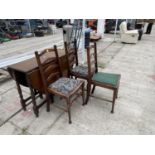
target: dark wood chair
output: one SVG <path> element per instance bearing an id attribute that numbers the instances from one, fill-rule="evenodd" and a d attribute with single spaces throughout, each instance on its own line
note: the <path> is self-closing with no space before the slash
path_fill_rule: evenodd
<path id="1" fill-rule="evenodd" d="M 78 80 L 64 77 L 62 77 L 62 73 L 60 65 L 60 61 L 58 55 L 57 47 L 55 46 L 54 45 L 54 49 L 51 49 L 45 50 L 39 54 L 38 52 L 35 52 L 36 57 L 40 72 L 42 79 L 45 92 L 47 100 L 47 111 L 50 111 L 50 104 L 51 102 L 49 94 L 55 95 L 60 97 L 66 100 L 67 106 L 67 110 L 69 119 L 69 123 L 71 123 L 71 106 L 73 101 L 78 98 L 80 94 L 81 95 L 83 100 L 83 105 L 84 103 L 84 83 L 82 80 Z M 53 54 L 56 57 L 54 58 L 53 59 Z"/>
<path id="2" fill-rule="evenodd" d="M 95 72 L 97 72 L 98 67 L 97 66 L 97 62 L 95 57 L 95 59 L 93 63 L 94 63 L 94 67 L 90 74 L 88 74 L 88 66 L 80 66 L 78 62 L 78 57 L 76 45 L 76 41 L 75 39 L 74 44 L 64 42 L 66 43 L 64 43 L 67 60 L 68 66 L 68 76 L 69 76 L 82 79 L 87 80 L 87 92 L 85 104 L 88 102 L 89 98 L 90 87 L 89 80 L 90 82 L 90 77 L 92 77 Z M 94 53 L 98 53 L 97 52 L 96 42 L 94 42 L 92 46 L 90 47 L 94 49 Z"/>
<path id="3" fill-rule="evenodd" d="M 94 67 L 93 68 L 94 63 L 94 59 L 96 64 L 97 62 L 97 52 L 93 52 L 95 51 L 90 49 L 93 47 L 87 47 L 87 56 L 88 72 L 89 77 L 88 82 L 88 94 L 90 94 L 91 89 L 91 85 L 93 85 L 93 88 L 91 93 L 94 93 L 95 87 L 97 86 L 113 90 L 113 95 L 112 106 L 111 113 L 114 113 L 115 98 L 116 99 L 118 95 L 118 91 L 120 82 L 121 75 L 120 74 L 106 73 L 102 72 L 98 72 L 97 68 L 96 71 L 94 75 L 92 76 L 91 72 Z"/>

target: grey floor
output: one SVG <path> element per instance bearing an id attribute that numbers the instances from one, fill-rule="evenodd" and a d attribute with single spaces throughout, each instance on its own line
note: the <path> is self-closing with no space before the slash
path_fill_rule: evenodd
<path id="1" fill-rule="evenodd" d="M 121 74 L 121 80 L 118 99 L 116 100 L 115 111 L 114 115 L 110 113 L 111 107 L 111 103 L 104 100 L 102 98 L 112 99 L 112 91 L 97 87 L 94 94 L 90 99 L 88 105 L 84 106 L 81 105 L 81 97 L 72 105 L 72 124 L 68 125 L 68 114 L 56 107 L 57 104 L 61 104 L 65 105 L 64 101 L 57 98 L 55 100 L 56 103 L 51 107 L 51 112 L 47 113 L 44 105 L 40 110 L 40 117 L 36 118 L 33 113 L 32 108 L 32 104 L 28 105 L 28 110 L 25 112 L 21 110 L 20 102 L 14 81 L 7 75 L 0 76 L 0 134 L 74 134 L 150 134 L 155 134 L 155 60 L 155 29 L 153 29 L 152 34 L 148 35 L 144 34 L 142 40 L 135 45 L 127 44 L 122 44 L 120 41 L 119 35 L 117 35 L 116 42 L 113 42 L 113 34 L 106 34 L 104 38 L 97 43 L 98 51 L 98 56 L 99 70 L 104 72 L 117 73 Z M 51 43 L 62 42 L 62 36 L 60 32 L 57 34 L 40 38 L 20 39 L 22 40 L 13 41 L 0 45 L 0 59 L 15 55 L 49 46 L 50 47 Z M 23 87 L 24 96 L 29 96 L 29 90 Z M 41 100 L 37 100 L 38 104 Z"/>

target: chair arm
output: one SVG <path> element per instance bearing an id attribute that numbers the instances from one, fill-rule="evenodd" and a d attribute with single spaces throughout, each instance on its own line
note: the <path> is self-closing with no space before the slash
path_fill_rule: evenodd
<path id="1" fill-rule="evenodd" d="M 125 34 L 134 35 L 138 35 L 138 30 L 128 30 L 128 32 L 127 30 Z"/>

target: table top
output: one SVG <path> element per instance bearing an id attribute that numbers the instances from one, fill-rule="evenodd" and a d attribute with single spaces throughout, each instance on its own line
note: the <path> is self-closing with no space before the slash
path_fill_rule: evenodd
<path id="1" fill-rule="evenodd" d="M 90 38 L 91 41 L 97 41 L 102 38 L 101 37 L 100 35 L 91 35 Z"/>
<path id="2" fill-rule="evenodd" d="M 12 65 L 8 66 L 9 69 L 13 69 L 21 72 L 26 73 L 35 69 L 38 68 L 38 65 L 35 57 L 32 58 Z M 65 56 L 65 50 L 63 49 L 58 49 L 58 53 L 59 57 Z M 54 58 L 54 55 L 53 56 Z"/>

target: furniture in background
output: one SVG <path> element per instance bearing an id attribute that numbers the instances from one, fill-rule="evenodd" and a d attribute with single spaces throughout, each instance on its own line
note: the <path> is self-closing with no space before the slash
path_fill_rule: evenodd
<path id="1" fill-rule="evenodd" d="M 119 27 L 120 27 L 121 42 L 126 43 L 135 43 L 133 44 L 137 43 L 139 34 L 138 35 L 138 30 L 127 30 L 127 24 L 124 20 L 120 25 Z"/>
<path id="2" fill-rule="evenodd" d="M 98 33 L 91 33 L 90 36 L 90 41 L 92 42 L 96 42 L 100 40 L 102 38 L 101 35 L 96 34 Z"/>
<path id="3" fill-rule="evenodd" d="M 141 40 L 142 36 L 144 32 L 144 28 L 145 22 L 142 20 L 138 20 L 137 18 L 135 25 L 135 29 L 137 29 L 139 34 L 138 40 Z"/>
<path id="4" fill-rule="evenodd" d="M 67 104 L 67 110 L 69 119 L 69 123 L 72 123 L 71 118 L 71 106 L 74 100 L 81 95 L 83 100 L 82 100 L 84 105 L 84 81 L 75 79 L 68 78 L 66 77 L 62 77 L 62 73 L 60 65 L 60 62 L 56 46 L 54 46 L 54 49 L 45 50 L 39 54 L 38 52 L 35 52 L 36 58 L 39 68 L 40 73 L 42 78 L 43 85 L 46 96 L 47 104 L 47 111 L 50 111 L 50 98 L 49 94 L 58 96 L 64 99 L 66 99 L 65 100 Z M 54 60 L 53 58 L 53 53 L 55 56 Z"/>

